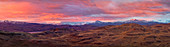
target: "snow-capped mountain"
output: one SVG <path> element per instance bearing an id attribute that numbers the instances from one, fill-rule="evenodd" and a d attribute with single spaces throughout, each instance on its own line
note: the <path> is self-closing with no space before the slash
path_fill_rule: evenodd
<path id="1" fill-rule="evenodd" d="M 117 22 L 106 22 L 98 21 L 97 19 L 97 21 L 93 23 L 89 23 L 88 25 L 103 26 L 110 25 L 119 25 L 131 23 L 134 23 L 142 25 L 148 25 L 161 24 L 160 22 L 151 21 L 141 20 L 133 19 L 131 20 L 123 21 L 119 22 L 121 21 Z"/>
<path id="2" fill-rule="evenodd" d="M 26 22 L 14 21 L 4 20 L 0 20 L 1 23 L 6 23 L 17 24 L 29 24 Z"/>
<path id="3" fill-rule="evenodd" d="M 90 22 L 61 22 L 60 25 L 81 25 L 88 24 Z"/>

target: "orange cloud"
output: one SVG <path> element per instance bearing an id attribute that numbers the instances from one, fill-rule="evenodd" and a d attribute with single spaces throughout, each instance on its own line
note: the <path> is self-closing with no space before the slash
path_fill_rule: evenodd
<path id="1" fill-rule="evenodd" d="M 0 12 L 13 13 L 20 13 L 18 14 L 23 13 L 33 11 L 35 9 L 32 7 L 36 7 L 31 4 L 32 3 L 26 2 L 18 2 L 20 3 L 16 2 L 2 2 L 1 1 L 0 6 L 2 6 L 4 7 L 0 7 L 0 10 L 3 10 L 1 11 Z"/>
<path id="2" fill-rule="evenodd" d="M 159 14 L 155 12 L 161 12 L 169 10 L 166 8 L 153 8 L 155 7 L 159 7 L 163 6 L 163 5 L 157 2 L 147 2 L 143 1 L 145 2 L 134 2 L 126 3 L 118 4 L 117 7 L 112 8 L 108 9 L 106 9 L 102 8 L 106 11 L 105 12 L 112 14 L 126 14 L 132 16 L 143 16 L 141 17 L 146 16 L 151 16 Z"/>
<path id="3" fill-rule="evenodd" d="M 169 11 L 169 9 L 168 7 L 164 7 L 164 4 L 153 0 L 145 0 L 141 1 L 137 0 L 125 0 L 127 1 L 121 0 L 69 0 L 71 1 L 65 0 L 24 0 L 20 1 L 16 0 L 0 0 L 0 20 L 9 20 L 24 21 L 29 22 L 46 23 L 52 23 L 69 22 L 83 22 L 99 20 L 104 21 L 115 21 L 118 19 L 124 19 L 134 17 L 149 17 L 157 15 L 161 15 L 161 13 L 168 11 Z M 99 15 L 102 14 L 104 15 Z M 167 4 L 169 3 L 165 3 Z M 165 5 L 167 6 L 169 5 Z"/>

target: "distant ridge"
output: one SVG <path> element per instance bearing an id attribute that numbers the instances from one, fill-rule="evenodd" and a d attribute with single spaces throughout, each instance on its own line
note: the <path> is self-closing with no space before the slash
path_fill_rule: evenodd
<path id="1" fill-rule="evenodd" d="M 133 19 L 132 19 L 130 20 L 119 22 L 105 22 L 99 21 L 97 20 L 96 22 L 87 24 L 88 25 L 103 26 L 110 25 L 119 25 L 131 23 L 134 23 L 142 25 L 149 25 L 162 24 L 166 24 L 164 23 L 152 21 L 141 20 Z"/>
<path id="2" fill-rule="evenodd" d="M 20 32 L 35 32 L 46 31 L 57 28 L 66 28 L 80 30 L 85 30 L 94 29 L 98 27 L 110 25 L 119 25 L 133 23 L 143 25 L 150 25 L 161 24 L 165 24 L 163 23 L 151 21 L 140 20 L 134 19 L 135 20 L 130 20 L 119 22 L 104 22 L 97 20 L 96 22 L 83 25 L 59 25 L 47 24 L 35 23 L 31 23 L 16 21 L 7 21 L 9 20 L 0 21 L 0 30 L 5 31 Z"/>
<path id="3" fill-rule="evenodd" d="M 3 21 L 3 23 L 7 23 L 18 24 L 27 24 L 27 22 L 26 22 L 14 21 L 4 20 L 0 20 L 1 24 Z"/>
<path id="4" fill-rule="evenodd" d="M 66 28 L 80 30 L 85 30 L 92 29 L 96 28 L 96 26 L 88 25 L 60 25 L 48 24 L 34 23 L 22 22 L 18 21 L 14 21 L 4 20 L 5 21 L 0 21 L 0 30 L 4 31 L 17 32 L 38 32 L 51 30 L 57 28 Z"/>

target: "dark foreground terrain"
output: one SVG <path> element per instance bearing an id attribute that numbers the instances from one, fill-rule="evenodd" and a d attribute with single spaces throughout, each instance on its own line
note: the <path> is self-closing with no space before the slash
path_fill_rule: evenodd
<path id="1" fill-rule="evenodd" d="M 133 24 L 114 25 L 116 26 L 111 25 L 100 27 L 96 29 L 85 31 L 78 30 L 74 29 L 63 28 L 59 28 L 49 31 L 40 32 L 36 33 L 32 33 L 16 32 L 12 32 L 0 31 L 0 47 L 170 47 L 170 24 L 159 24 L 150 26 L 146 26 L 132 23 Z"/>

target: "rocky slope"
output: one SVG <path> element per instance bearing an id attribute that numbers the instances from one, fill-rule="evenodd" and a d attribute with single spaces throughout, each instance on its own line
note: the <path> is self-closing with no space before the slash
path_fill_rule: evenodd
<path id="1" fill-rule="evenodd" d="M 146 26 L 132 23 L 131 24 L 115 25 L 110 25 L 106 26 L 91 30 L 86 31 L 82 31 L 73 29 L 63 28 L 58 28 L 50 31 L 46 31 L 39 33 L 32 33 L 34 34 L 25 33 L 28 35 L 20 35 L 18 36 L 22 36 L 15 40 L 11 39 L 9 40 L 14 40 L 12 41 L 4 41 L 6 40 L 1 38 L 10 38 L 8 37 L 16 38 L 15 35 L 17 34 L 10 36 L 8 32 L 7 34 L 9 35 L 4 35 L 4 33 L 0 33 L 1 36 L 5 36 L 7 37 L 2 37 L 0 38 L 0 42 L 8 42 L 9 43 L 1 43 L 2 44 L 12 46 L 16 46 L 21 47 L 25 46 L 30 47 L 64 47 L 68 47 L 72 46 L 79 47 L 169 47 L 170 45 L 170 24 L 159 24 L 150 26 Z M 20 40 L 16 42 L 18 42 L 18 44 L 13 44 L 13 42 L 14 41 L 18 40 L 18 39 Z M 20 38 L 24 38 L 25 39 L 19 39 Z M 7 44 L 10 43 L 11 43 L 14 45 L 9 44 Z M 23 41 L 20 41 L 21 40 Z"/>
<path id="2" fill-rule="evenodd" d="M 67 47 L 70 45 L 65 42 L 62 42 L 62 41 L 55 39 L 57 40 L 43 39 L 39 39 L 35 37 L 34 36 L 34 35 L 28 33 L 20 32 L 15 33 L 17 32 L 8 32 L 0 31 L 0 45 L 1 43 L 0 47 Z"/>
<path id="3" fill-rule="evenodd" d="M 163 47 L 170 46 L 170 34 L 169 36 L 170 30 L 170 24 L 161 24 L 150 26 L 144 26 L 136 24 L 122 24 L 124 25 L 111 26 L 113 25 L 98 28 L 98 29 L 88 31 L 84 32 L 80 32 L 71 34 L 64 35 L 60 37 L 56 38 L 59 39 L 64 39 L 71 43 L 73 44 L 71 45 L 77 45 L 82 46 L 82 45 L 86 46 L 84 45 L 99 46 L 137 46 L 146 47 L 144 46 L 149 47 Z"/>

